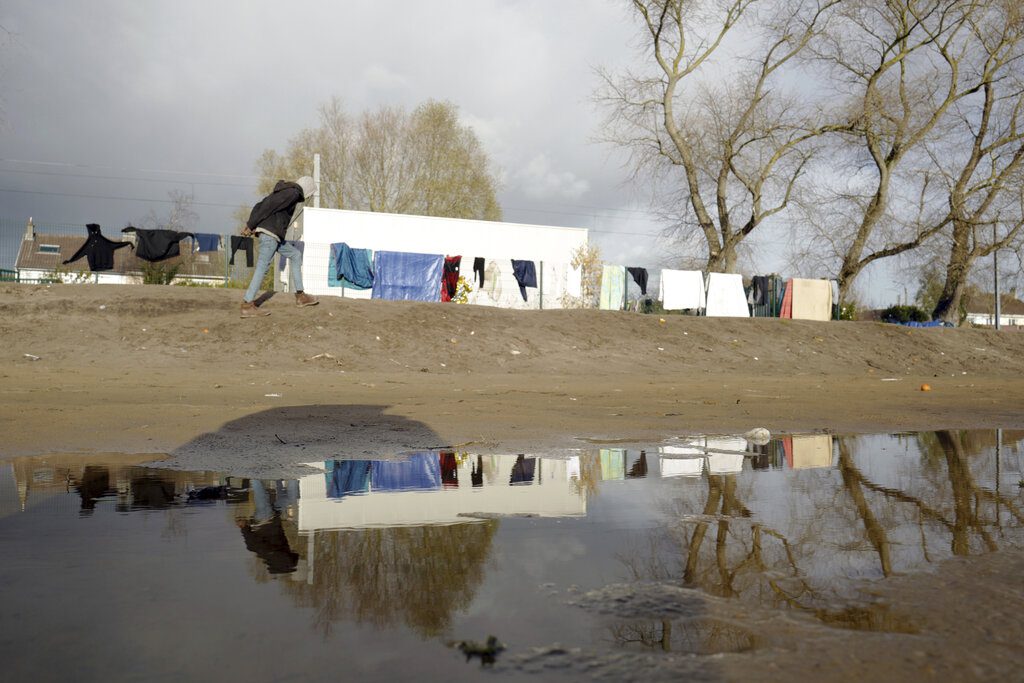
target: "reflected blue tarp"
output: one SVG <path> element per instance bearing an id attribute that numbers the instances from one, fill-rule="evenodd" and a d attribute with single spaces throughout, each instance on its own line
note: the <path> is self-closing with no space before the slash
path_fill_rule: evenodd
<path id="1" fill-rule="evenodd" d="M 439 457 L 437 453 L 420 453 L 410 456 L 409 460 L 395 461 L 373 461 L 371 471 L 371 486 L 374 491 L 393 491 L 426 490 L 441 489 L 442 481 Z"/>
<path id="2" fill-rule="evenodd" d="M 328 470 L 326 474 L 327 480 L 327 496 L 333 498 L 339 498 L 349 495 L 369 492 L 371 461 L 363 460 L 345 460 L 343 461 L 330 461 L 324 464 Z"/>
<path id="3" fill-rule="evenodd" d="M 432 490 L 443 488 L 439 455 L 433 452 L 413 454 L 406 460 L 387 461 L 355 460 L 331 460 L 324 463 L 328 498 L 336 498 L 373 492 Z"/>
<path id="4" fill-rule="evenodd" d="M 374 280 L 372 290 L 372 297 L 377 299 L 431 301 L 440 301 L 440 289 L 444 259 L 443 255 L 422 254 L 403 252 L 378 251 L 374 252 Z"/>

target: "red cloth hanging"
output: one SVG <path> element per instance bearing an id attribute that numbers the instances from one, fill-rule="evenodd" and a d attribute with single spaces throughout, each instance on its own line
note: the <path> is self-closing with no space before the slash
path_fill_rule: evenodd
<path id="1" fill-rule="evenodd" d="M 785 289 L 780 312 L 779 317 L 792 319 L 793 289 L 793 278 L 786 281 Z"/>

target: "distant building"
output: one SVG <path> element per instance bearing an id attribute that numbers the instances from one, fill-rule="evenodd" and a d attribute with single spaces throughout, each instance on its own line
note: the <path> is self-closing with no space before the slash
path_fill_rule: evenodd
<path id="1" fill-rule="evenodd" d="M 114 251 L 114 266 L 111 270 L 94 273 L 89 270 L 87 259 L 83 257 L 74 263 L 63 265 L 63 261 L 72 257 L 85 241 L 85 231 L 77 236 L 36 232 L 34 224 L 30 221 L 21 242 L 15 265 L 16 277 L 18 281 L 39 282 L 133 284 L 143 283 L 145 269 L 154 265 L 166 268 L 179 268 L 175 280 L 217 284 L 223 283 L 228 273 L 224 248 L 216 252 L 187 253 L 191 246 L 191 240 L 183 240 L 181 244 L 182 255 L 153 264 L 136 257 L 132 248 L 124 248 Z M 116 241 L 122 237 L 119 233 L 108 237 Z"/>
<path id="2" fill-rule="evenodd" d="M 994 298 L 992 292 L 972 292 L 964 297 L 964 304 L 967 310 L 966 323 L 973 325 L 994 327 Z M 1000 325 L 1008 327 L 1024 327 L 1024 302 L 1017 298 L 1013 293 L 1000 295 Z"/>

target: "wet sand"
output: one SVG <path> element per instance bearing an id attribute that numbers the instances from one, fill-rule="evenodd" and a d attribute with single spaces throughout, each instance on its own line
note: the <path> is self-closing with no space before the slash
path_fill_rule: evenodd
<path id="1" fill-rule="evenodd" d="M 0 425 L 0 458 L 53 453 L 140 453 L 176 468 L 268 477 L 290 475 L 299 463 L 326 457 L 383 456 L 426 447 L 455 446 L 477 453 L 550 452 L 598 443 L 641 445 L 692 433 L 741 433 L 758 426 L 777 432 L 866 432 L 1024 426 L 1024 336 L 1014 331 L 911 329 L 875 323 L 713 319 L 594 311 L 507 311 L 467 306 L 332 299 L 310 309 L 296 309 L 287 295 L 274 296 L 266 305 L 273 315 L 256 321 L 237 318 L 238 292 L 174 287 L 0 285 Z M 693 658 L 606 657 L 602 653 L 549 654 L 521 662 L 524 671 L 570 659 L 568 670 L 637 678 L 671 678 L 681 672 L 732 680 L 878 677 L 915 680 L 1012 678 L 1024 664 L 1021 574 L 1024 558 L 1011 552 L 947 562 L 936 574 L 891 579 L 877 590 L 926 628 L 919 634 L 864 633 L 788 624 L 769 648 L 719 657 L 713 670 Z"/>

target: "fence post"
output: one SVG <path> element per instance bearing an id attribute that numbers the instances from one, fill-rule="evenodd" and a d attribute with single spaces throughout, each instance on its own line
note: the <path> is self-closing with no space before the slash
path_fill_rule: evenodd
<path id="1" fill-rule="evenodd" d="M 543 310 L 544 285 L 543 274 L 543 261 L 539 261 L 538 287 L 539 293 L 539 310 Z"/>

